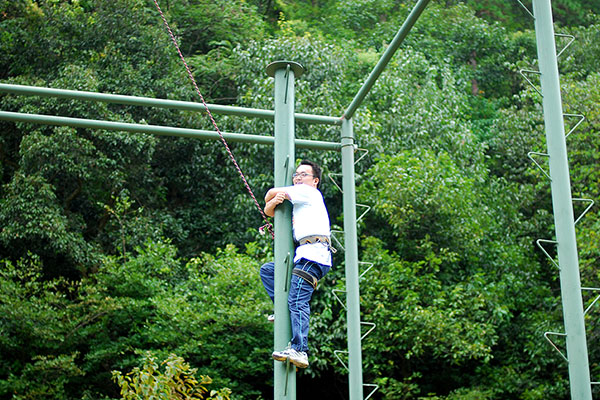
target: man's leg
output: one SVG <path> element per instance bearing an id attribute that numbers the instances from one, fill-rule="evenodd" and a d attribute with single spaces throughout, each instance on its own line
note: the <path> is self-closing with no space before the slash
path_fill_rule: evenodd
<path id="1" fill-rule="evenodd" d="M 308 338 L 310 314 L 310 306 L 309 302 L 314 291 L 313 286 L 298 276 L 292 275 L 290 290 L 288 298 L 288 303 L 290 314 L 292 333 L 291 347 L 297 351 L 306 352 L 308 349 Z M 312 271 L 314 263 L 302 259 L 295 267 L 314 275 L 314 271 Z"/>
<path id="2" fill-rule="evenodd" d="M 275 266 L 274 262 L 269 262 L 265 264 L 260 268 L 260 276 L 264 287 L 267 293 L 274 303 L 274 266 Z"/>
<path id="3" fill-rule="evenodd" d="M 296 275 L 292 275 L 292 277 L 288 299 L 288 303 L 292 328 L 292 336 L 291 347 L 299 351 L 305 352 L 308 351 L 308 339 L 310 312 L 310 302 L 314 289 L 312 285 L 302 278 Z M 294 267 L 307 272 L 318 280 L 322 279 L 325 274 L 329 271 L 330 267 L 321 265 L 317 263 L 303 259 L 296 263 Z"/>
<path id="4" fill-rule="evenodd" d="M 280 361 L 285 361 L 288 359 L 296 366 L 302 368 L 308 367 L 308 358 L 306 353 L 308 349 L 308 335 L 309 329 L 310 307 L 309 302 L 312 296 L 314 289 L 312 285 L 296 275 L 292 275 L 288 303 L 290 314 L 292 332 L 291 349 L 287 349 L 282 351 L 276 351 L 272 354 L 274 359 Z M 319 280 L 329 271 L 328 267 L 303 259 L 296 263 L 294 267 L 309 273 Z"/>

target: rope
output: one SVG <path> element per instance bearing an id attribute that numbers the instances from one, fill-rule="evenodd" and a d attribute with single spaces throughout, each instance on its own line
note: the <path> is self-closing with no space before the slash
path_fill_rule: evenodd
<path id="1" fill-rule="evenodd" d="M 274 233 L 272 224 L 268 220 L 249 185 L 230 148 L 219 128 L 202 95 L 190 69 L 182 53 L 174 35 L 163 12 L 160 7 L 157 0 L 153 0 L 157 8 L 179 55 L 181 60 L 194 87 L 203 104 L 206 111 L 228 154 L 239 174 L 246 188 L 263 218 L 266 224 L 259 228 L 259 233 L 264 234 L 265 227 L 268 229 L 273 239 L 274 239 Z"/>

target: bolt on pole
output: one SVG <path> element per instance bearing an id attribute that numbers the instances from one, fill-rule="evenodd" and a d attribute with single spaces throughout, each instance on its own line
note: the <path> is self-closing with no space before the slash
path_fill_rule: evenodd
<path id="1" fill-rule="evenodd" d="M 584 312 L 581 289 L 572 199 L 561 96 L 551 7 L 550 0 L 533 0 L 539 67 L 540 67 L 543 109 L 549 161 L 550 177 L 560 272 L 561 292 L 563 308 L 571 396 L 572 400 L 592 400 L 591 386 L 584 317 Z"/>
<path id="2" fill-rule="evenodd" d="M 269 75 L 275 77 L 274 112 L 274 171 L 275 187 L 291 185 L 293 172 L 295 169 L 295 125 L 294 116 L 295 94 L 295 78 L 302 74 L 303 70 L 302 65 L 289 61 L 278 61 L 270 63 L 266 70 Z M 279 351 L 286 348 L 291 339 L 291 326 L 288 305 L 288 297 L 294 254 L 294 248 L 292 230 L 291 203 L 285 202 L 275 209 L 274 222 L 275 239 L 274 244 L 275 272 L 275 281 L 274 285 L 275 293 L 274 349 Z M 274 361 L 274 400 L 296 400 L 296 369 L 294 365 L 288 362 Z"/>

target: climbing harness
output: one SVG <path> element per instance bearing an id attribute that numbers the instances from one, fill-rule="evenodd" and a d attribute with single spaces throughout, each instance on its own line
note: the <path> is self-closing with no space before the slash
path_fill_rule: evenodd
<path id="1" fill-rule="evenodd" d="M 338 249 L 336 249 L 332 246 L 331 241 L 329 236 L 321 235 L 311 235 L 302 238 L 298 240 L 298 244 L 300 245 L 309 244 L 321 243 L 326 244 L 328 248 L 332 253 L 336 253 Z"/>
<path id="2" fill-rule="evenodd" d="M 309 273 L 305 271 L 298 268 L 294 268 L 292 271 L 292 275 L 295 275 L 306 281 L 308 283 L 316 290 L 317 288 L 318 280 L 316 277 Z"/>
<path id="3" fill-rule="evenodd" d="M 246 188 L 263 218 L 266 224 L 259 228 L 259 233 L 264 234 L 264 229 L 267 228 L 271 234 L 271 235 L 274 240 L 274 233 L 272 224 L 268 220 L 263 210 L 257 200 L 244 175 L 227 143 L 206 103 L 202 95 L 190 69 L 183 55 L 172 31 L 162 10 L 159 5 L 157 0 L 153 0 L 156 6 L 166 28 L 173 42 L 182 62 L 193 85 L 204 106 L 207 113 L 227 152 L 230 158 L 237 170 Z"/>

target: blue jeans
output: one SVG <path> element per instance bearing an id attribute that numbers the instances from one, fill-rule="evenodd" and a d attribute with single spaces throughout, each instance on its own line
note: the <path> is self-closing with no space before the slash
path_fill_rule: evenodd
<path id="1" fill-rule="evenodd" d="M 308 351 L 308 339 L 310 312 L 310 307 L 309 302 L 314 291 L 313 286 L 298 276 L 292 275 L 290 290 L 288 296 L 288 304 L 290 316 L 292 332 L 291 347 L 298 351 Z M 294 264 L 294 268 L 298 268 L 309 273 L 319 279 L 323 278 L 331 267 L 314 262 L 302 258 Z M 274 301 L 274 263 L 270 262 L 263 265 L 260 270 L 260 276 L 269 297 Z"/>

